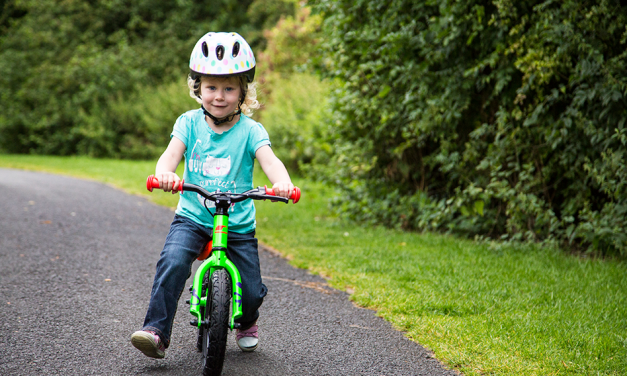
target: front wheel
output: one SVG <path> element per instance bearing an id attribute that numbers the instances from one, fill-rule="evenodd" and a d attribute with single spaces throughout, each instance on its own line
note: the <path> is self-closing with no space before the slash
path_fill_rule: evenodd
<path id="1" fill-rule="evenodd" d="M 208 325 L 200 325 L 198 330 L 197 341 L 197 351 L 203 354 L 203 340 L 207 332 Z M 209 275 L 205 273 L 203 280 L 201 290 L 199 297 L 203 298 L 210 294 L 211 279 Z M 199 309 L 201 320 L 205 320 L 205 313 L 206 311 L 204 306 L 200 306 Z"/>
<path id="2" fill-rule="evenodd" d="M 230 307 L 231 301 L 231 277 L 225 269 L 221 269 L 214 272 L 211 278 L 211 286 L 203 319 L 208 323 L 205 330 L 202 331 L 203 336 L 202 343 L 203 365 L 203 376 L 216 376 L 221 374 L 225 355 L 228 332 Z"/>

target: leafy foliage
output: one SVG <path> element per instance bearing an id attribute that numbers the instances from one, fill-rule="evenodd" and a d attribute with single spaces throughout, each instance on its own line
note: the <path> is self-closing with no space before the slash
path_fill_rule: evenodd
<path id="1" fill-rule="evenodd" d="M 311 72 L 315 66 L 318 41 L 320 37 L 321 16 L 310 16 L 311 10 L 308 6 L 295 8 L 295 16 L 282 17 L 275 26 L 265 31 L 264 35 L 267 41 L 267 47 L 259 56 L 259 75 L 263 88 L 265 106 L 260 115 L 260 120 L 269 132 L 275 154 L 294 172 L 304 168 L 319 155 L 324 155 L 331 149 L 324 139 L 324 118 L 329 116 L 326 111 L 328 106 L 328 95 L 331 85 Z"/>
<path id="2" fill-rule="evenodd" d="M 164 112 L 170 115 L 198 106 L 188 97 L 184 81 L 179 91 L 181 98 L 162 98 L 153 103 L 161 91 L 175 95 L 172 83 L 180 83 L 187 71 L 187 59 L 196 40 L 208 31 L 236 31 L 243 35 L 259 33 L 265 19 L 250 20 L 249 8 L 266 5 L 266 14 L 285 9 L 292 2 L 279 0 L 209 1 L 117 0 L 81 1 L 77 0 L 51 1 L 23 1 L 3 1 L 0 19 L 0 105 L 3 110 L 0 116 L 0 150 L 16 153 L 55 154 L 63 155 L 80 154 L 114 157 L 152 157 L 158 149 L 164 146 L 176 116 L 165 119 L 151 114 L 160 114 L 163 110 L 159 105 L 170 106 Z M 157 142 L 151 132 L 160 131 L 164 137 Z"/>
<path id="3" fill-rule="evenodd" d="M 625 165 L 627 138 L 625 123 L 627 116 L 627 7 L 615 1 L 537 1 L 527 0 L 415 1 L 315 0 L 315 7 L 324 17 L 326 74 L 344 82 L 333 97 L 332 163 L 317 166 L 349 196 L 341 209 L 355 219 L 413 229 L 431 229 L 512 240 L 557 242 L 596 251 L 627 254 L 627 171 Z"/>

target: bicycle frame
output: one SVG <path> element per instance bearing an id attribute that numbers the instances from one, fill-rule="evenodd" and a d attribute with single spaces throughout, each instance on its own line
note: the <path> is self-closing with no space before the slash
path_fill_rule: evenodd
<path id="1" fill-rule="evenodd" d="M 237 268 L 228 258 L 226 254 L 227 248 L 228 226 L 228 210 L 232 203 L 241 201 L 245 199 L 256 199 L 288 202 L 288 198 L 276 197 L 272 189 L 266 187 L 259 187 L 237 195 L 235 199 L 231 199 L 232 195 L 230 191 L 219 197 L 220 191 L 218 190 L 212 194 L 201 187 L 193 184 L 185 184 L 181 180 L 179 184 L 172 192 L 185 190 L 195 192 L 216 203 L 216 211 L 214 215 L 213 244 L 210 256 L 201 264 L 194 277 L 193 284 L 190 289 L 191 293 L 190 303 L 190 312 L 197 320 L 191 320 L 191 324 L 200 328 L 203 324 L 200 310 L 207 307 L 207 294 L 202 298 L 202 288 L 204 277 L 208 272 L 210 277 L 216 270 L 226 269 L 231 278 L 232 286 L 232 313 L 229 326 L 232 331 L 240 326 L 234 322 L 243 315 L 242 308 L 242 288 L 241 277 Z M 145 185 L 151 193 L 154 188 L 160 188 L 160 184 L 154 176 L 150 174 Z M 290 197 L 295 204 L 300 200 L 300 190 L 297 186 Z"/>
<path id="2" fill-rule="evenodd" d="M 211 276 L 215 270 L 226 269 L 231 276 L 232 286 L 232 314 L 229 325 L 231 330 L 235 328 L 235 320 L 242 316 L 242 288 L 241 278 L 238 270 L 234 264 L 226 256 L 228 230 L 228 214 L 225 209 L 225 215 L 218 206 L 214 217 L 213 240 L 213 246 L 211 256 L 202 263 L 196 272 L 193 281 L 190 303 L 190 312 L 196 319 L 199 329 L 202 324 L 202 319 L 200 311 L 201 307 L 207 307 L 207 295 L 201 298 L 201 292 L 203 280 L 208 271 Z"/>

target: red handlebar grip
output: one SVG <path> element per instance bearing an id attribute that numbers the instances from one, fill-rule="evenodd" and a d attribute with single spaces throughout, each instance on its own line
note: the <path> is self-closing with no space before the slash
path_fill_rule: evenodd
<path id="1" fill-rule="evenodd" d="M 294 204 L 296 204 L 299 200 L 301 195 L 301 191 L 300 188 L 296 187 L 295 186 L 292 194 L 290 198 L 292 199 Z"/>
<path id="2" fill-rule="evenodd" d="M 147 184 L 147 190 L 151 192 L 152 192 L 154 188 L 160 188 L 160 185 L 158 180 L 154 175 L 150 175 L 149 177 L 148 175 L 146 186 Z M 174 193 L 179 192 L 183 192 L 183 186 L 184 182 L 185 181 L 181 180 L 178 188 L 174 187 L 172 192 Z"/>
<path id="3" fill-rule="evenodd" d="M 301 192 L 300 188 L 296 187 L 294 187 L 294 189 L 289 199 L 292 199 L 294 204 L 298 202 L 300 198 L 301 194 Z M 266 194 L 270 195 L 275 196 L 275 194 L 272 188 L 268 188 L 267 186 L 264 186 L 266 191 Z"/>
<path id="4" fill-rule="evenodd" d="M 159 188 L 159 184 L 158 180 L 153 176 L 155 175 L 151 175 L 149 176 L 148 176 L 146 184 L 147 188 L 148 191 L 152 192 L 153 190 L 153 188 Z"/>

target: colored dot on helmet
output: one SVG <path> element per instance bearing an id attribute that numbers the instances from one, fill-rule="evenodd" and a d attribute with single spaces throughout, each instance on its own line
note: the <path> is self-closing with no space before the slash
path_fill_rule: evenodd
<path id="1" fill-rule="evenodd" d="M 234 73 L 233 69 L 229 69 L 229 73 L 232 73 L 230 74 Z"/>
<path id="2" fill-rule="evenodd" d="M 228 65 L 229 62 L 228 59 L 224 59 L 223 63 L 225 64 L 223 65 Z"/>
<path id="3" fill-rule="evenodd" d="M 238 70 L 239 69 L 238 64 L 235 64 L 235 70 Z"/>
<path id="4" fill-rule="evenodd" d="M 214 59 L 211 63 L 211 66 L 215 66 L 216 65 L 216 61 Z"/>
<path id="5" fill-rule="evenodd" d="M 248 61 L 247 62 L 246 60 L 246 65 L 249 69 L 250 65 Z"/>
<path id="6" fill-rule="evenodd" d="M 220 67 L 218 67 L 217 70 L 218 73 L 221 73 L 222 72 L 222 68 Z"/>

